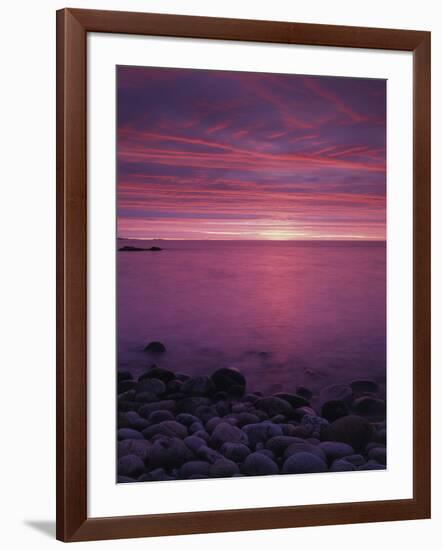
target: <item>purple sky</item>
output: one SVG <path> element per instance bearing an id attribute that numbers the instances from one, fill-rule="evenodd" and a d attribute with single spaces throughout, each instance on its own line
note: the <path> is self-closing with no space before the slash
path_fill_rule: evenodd
<path id="1" fill-rule="evenodd" d="M 195 239 L 385 239 L 386 171 L 386 84 L 384 80 L 219 71 L 133 67 L 117 67 L 118 104 L 118 237 Z"/>

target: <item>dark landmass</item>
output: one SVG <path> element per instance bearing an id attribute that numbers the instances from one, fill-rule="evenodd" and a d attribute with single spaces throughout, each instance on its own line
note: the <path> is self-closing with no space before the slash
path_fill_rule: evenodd
<path id="1" fill-rule="evenodd" d="M 305 473 L 336 472 L 366 470 L 384 470 L 386 466 L 386 404 L 374 380 L 354 380 L 346 384 L 337 384 L 324 387 L 317 396 L 309 388 L 300 387 L 293 393 L 280 393 L 269 396 L 247 390 L 247 382 L 242 373 L 233 368 L 219 368 L 209 376 L 194 377 L 152 364 L 137 380 L 127 371 L 118 371 L 118 482 L 155 481 Z M 145 351 L 153 354 L 166 353 L 166 347 L 160 342 L 152 342 L 145 347 Z"/>

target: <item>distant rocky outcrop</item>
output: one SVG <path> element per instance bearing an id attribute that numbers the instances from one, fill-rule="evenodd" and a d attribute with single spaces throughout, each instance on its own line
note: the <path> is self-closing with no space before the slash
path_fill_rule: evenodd
<path id="1" fill-rule="evenodd" d="M 120 251 L 128 251 L 132 252 L 141 251 L 160 251 L 163 249 L 157 246 L 153 246 L 149 248 L 144 248 L 126 245 L 118 249 Z"/>

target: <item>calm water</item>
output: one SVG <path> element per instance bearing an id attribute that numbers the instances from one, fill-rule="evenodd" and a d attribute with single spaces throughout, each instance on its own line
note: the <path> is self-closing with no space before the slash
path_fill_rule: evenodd
<path id="1" fill-rule="evenodd" d="M 118 352 L 119 366 L 138 374 L 153 362 L 141 349 L 151 340 L 161 340 L 168 350 L 156 363 L 191 375 L 208 374 L 220 366 L 236 366 L 245 374 L 250 390 L 273 391 L 293 391 L 298 384 L 307 384 L 315 390 L 327 384 L 362 377 L 376 378 L 381 384 L 385 381 L 386 311 L 386 249 L 384 243 L 295 242 L 162 241 L 158 243 L 126 240 L 118 243 L 147 247 L 157 244 L 164 249 L 160 252 L 118 252 Z"/>

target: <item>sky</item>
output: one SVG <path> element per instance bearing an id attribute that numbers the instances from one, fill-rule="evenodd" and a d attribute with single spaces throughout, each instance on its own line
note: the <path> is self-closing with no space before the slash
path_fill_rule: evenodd
<path id="1" fill-rule="evenodd" d="M 117 71 L 117 186 L 117 235 L 124 238 L 169 239 L 277 240 L 352 239 L 385 240 L 386 218 L 386 82 L 382 80 L 284 74 L 118 66 Z"/>

